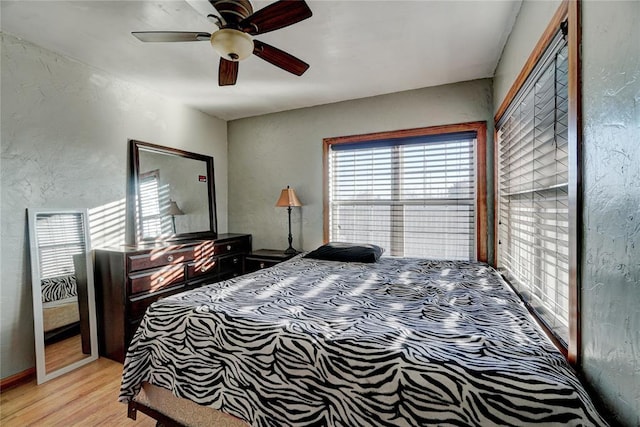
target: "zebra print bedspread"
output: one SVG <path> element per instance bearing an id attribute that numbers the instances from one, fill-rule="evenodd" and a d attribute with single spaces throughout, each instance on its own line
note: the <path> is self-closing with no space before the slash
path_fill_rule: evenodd
<path id="1" fill-rule="evenodd" d="M 569 366 L 529 315 L 526 309 L 493 269 L 481 263 L 432 261 L 422 259 L 382 258 L 375 264 L 344 263 L 306 259 L 299 256 L 278 266 L 157 301 L 150 307 L 128 350 L 119 400 L 128 401 L 136 395 L 143 381 L 171 390 L 177 396 L 216 408 L 259 426 L 329 425 L 334 426 L 502 425 L 606 425 Z"/>
<path id="2" fill-rule="evenodd" d="M 67 275 L 63 276 L 60 276 L 43 279 L 41 281 L 41 286 L 42 302 L 45 303 L 61 300 L 73 297 L 77 297 L 77 288 L 75 275 Z"/>

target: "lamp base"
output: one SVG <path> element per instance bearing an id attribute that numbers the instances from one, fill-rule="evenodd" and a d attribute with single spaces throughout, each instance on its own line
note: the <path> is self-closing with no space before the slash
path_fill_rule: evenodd
<path id="1" fill-rule="evenodd" d="M 299 253 L 300 252 L 296 250 L 291 246 L 285 250 L 284 253 L 287 255 L 295 255 Z"/>

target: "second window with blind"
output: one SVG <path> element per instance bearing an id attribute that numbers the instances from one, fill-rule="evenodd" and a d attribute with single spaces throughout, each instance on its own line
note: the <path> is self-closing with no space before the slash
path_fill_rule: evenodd
<path id="1" fill-rule="evenodd" d="M 479 195 L 484 192 L 484 185 L 477 184 L 484 179 L 485 123 L 463 125 L 337 138 L 325 139 L 325 240 L 358 243 L 372 243 L 385 248 L 385 255 L 460 260 L 475 260 L 484 258 L 486 254 L 478 254 L 479 238 L 484 239 L 478 228 L 479 214 L 486 215 L 484 204 L 478 209 Z"/>
<path id="2" fill-rule="evenodd" d="M 563 32 L 559 30 L 518 93 L 497 123 L 497 160 L 498 264 L 500 270 L 546 325 L 566 347 L 569 340 L 570 294 L 569 259 L 569 176 L 568 107 L 568 47 Z"/>

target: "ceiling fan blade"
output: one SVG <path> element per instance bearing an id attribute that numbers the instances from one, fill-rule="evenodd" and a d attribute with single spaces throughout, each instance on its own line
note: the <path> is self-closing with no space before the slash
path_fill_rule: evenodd
<path id="1" fill-rule="evenodd" d="M 239 64 L 238 62 L 230 61 L 220 57 L 219 70 L 219 86 L 235 85 L 237 79 Z"/>
<path id="2" fill-rule="evenodd" d="M 144 32 L 132 32 L 131 34 L 143 42 L 180 42 L 203 41 L 209 40 L 211 38 L 211 34 L 206 32 L 188 32 L 166 31 L 148 31 Z"/>
<path id="3" fill-rule="evenodd" d="M 312 12 L 304 0 L 280 0 L 259 10 L 239 23 L 239 28 L 244 31 L 252 35 L 262 34 L 294 24 L 312 16 Z"/>
<path id="4" fill-rule="evenodd" d="M 309 65 L 301 60 L 285 52 L 267 44 L 254 39 L 254 54 L 264 60 L 284 70 L 299 76 L 303 74 L 309 67 Z"/>

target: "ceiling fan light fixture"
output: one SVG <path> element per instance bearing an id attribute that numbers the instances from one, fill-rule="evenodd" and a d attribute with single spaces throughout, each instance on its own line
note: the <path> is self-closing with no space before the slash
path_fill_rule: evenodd
<path id="1" fill-rule="evenodd" d="M 253 52 L 254 48 L 254 44 L 251 36 L 241 31 L 229 28 L 219 30 L 213 33 L 210 41 L 212 46 L 221 57 L 230 61 L 240 61 L 250 56 Z"/>

